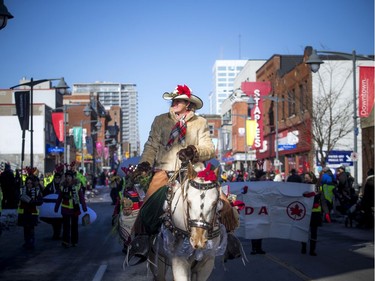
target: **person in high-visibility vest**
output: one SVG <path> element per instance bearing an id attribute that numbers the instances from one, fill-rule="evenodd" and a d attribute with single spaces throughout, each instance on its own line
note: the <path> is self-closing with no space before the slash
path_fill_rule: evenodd
<path id="1" fill-rule="evenodd" d="M 62 174 L 61 172 L 55 172 L 53 176 L 53 179 L 50 183 L 46 185 L 42 192 L 44 202 L 56 203 L 57 199 L 56 195 L 60 193 Z M 63 222 L 62 217 L 42 217 L 41 220 L 47 223 L 52 225 L 53 233 L 52 239 L 57 240 L 59 240 L 61 235 L 62 226 Z M 53 198 L 44 198 L 47 196 L 51 194 L 55 194 Z"/>
<path id="2" fill-rule="evenodd" d="M 37 226 L 39 213 L 38 206 L 42 205 L 43 201 L 42 194 L 40 187 L 39 177 L 32 175 L 26 178 L 26 184 L 22 189 L 18 209 L 17 208 L 18 216 L 18 225 L 23 226 L 24 230 L 24 239 L 25 243 L 22 245 L 26 249 L 34 249 L 35 245 L 35 226 Z"/>
<path id="3" fill-rule="evenodd" d="M 84 172 L 81 168 L 77 174 L 76 172 L 76 178 L 81 184 L 81 188 L 82 188 L 84 193 L 85 193 L 87 186 L 87 180 L 84 174 Z"/>
<path id="4" fill-rule="evenodd" d="M 302 195 L 305 197 L 310 197 L 314 196 L 313 208 L 312 209 L 309 233 L 310 231 L 310 249 L 309 254 L 312 256 L 317 256 L 316 251 L 316 247 L 318 231 L 318 227 L 322 225 L 322 208 L 321 203 L 322 195 L 321 197 L 322 188 L 321 186 L 317 188 L 316 192 L 306 192 Z M 316 180 L 313 175 L 312 173 L 305 174 L 305 178 L 304 182 L 311 184 L 316 184 Z M 302 242 L 302 246 L 301 251 L 302 254 L 306 254 L 307 250 L 307 243 Z"/>
<path id="5" fill-rule="evenodd" d="M 323 197 L 325 202 L 321 202 L 322 204 L 325 203 L 327 207 L 323 208 L 324 214 L 325 212 L 324 217 L 327 222 L 331 222 L 330 216 L 333 209 L 334 200 L 335 196 L 335 189 L 336 187 L 334 181 L 335 183 L 334 177 L 331 170 L 327 167 L 325 167 L 324 169 L 323 167 L 320 183 L 322 189 Z M 329 210 L 324 210 L 327 209 Z"/>
<path id="6" fill-rule="evenodd" d="M 87 213 L 87 208 L 85 200 L 83 191 L 80 183 L 75 178 L 75 173 L 71 170 L 67 170 L 65 173 L 65 180 L 62 184 L 61 191 L 58 196 L 55 206 L 54 211 L 57 213 L 61 204 L 61 213 L 63 217 L 63 238 L 62 245 L 64 248 L 75 247 L 78 242 L 78 218 L 81 213 L 80 208 L 80 203 L 82 206 L 82 210 Z"/>

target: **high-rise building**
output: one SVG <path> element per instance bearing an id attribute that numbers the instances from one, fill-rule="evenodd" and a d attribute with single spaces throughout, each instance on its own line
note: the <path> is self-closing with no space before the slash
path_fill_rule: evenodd
<path id="1" fill-rule="evenodd" d="M 234 88 L 234 81 L 237 75 L 243 68 L 247 61 L 248 60 L 216 60 L 214 65 L 212 69 L 213 75 L 213 89 L 209 96 L 210 108 L 210 114 L 221 114 L 221 105 L 224 100 L 233 92 Z"/>
<path id="2" fill-rule="evenodd" d="M 73 84 L 73 89 L 72 94 L 79 93 L 88 93 L 86 92 L 96 93 L 99 97 L 100 102 L 108 111 L 111 106 L 120 106 L 122 114 L 121 124 L 117 124 L 120 128 L 120 132 L 122 132 L 121 143 L 127 145 L 128 151 L 130 156 L 139 155 L 140 153 L 140 142 L 138 120 L 138 93 L 136 88 L 136 84 L 104 82 L 97 82 L 93 83 L 77 83 Z"/>

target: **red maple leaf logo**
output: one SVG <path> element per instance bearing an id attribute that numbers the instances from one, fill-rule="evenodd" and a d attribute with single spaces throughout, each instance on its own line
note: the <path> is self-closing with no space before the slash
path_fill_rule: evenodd
<path id="1" fill-rule="evenodd" d="M 293 216 L 297 216 L 300 217 L 302 215 L 303 211 L 299 206 L 298 204 L 295 204 L 294 207 L 290 207 L 290 212 L 292 213 L 289 213 Z"/>
<path id="2" fill-rule="evenodd" d="M 293 220 L 298 220 L 296 221 L 302 220 L 305 218 L 306 214 L 306 209 L 304 205 L 300 202 L 298 201 L 294 201 L 287 206 L 286 211 L 287 215 Z"/>

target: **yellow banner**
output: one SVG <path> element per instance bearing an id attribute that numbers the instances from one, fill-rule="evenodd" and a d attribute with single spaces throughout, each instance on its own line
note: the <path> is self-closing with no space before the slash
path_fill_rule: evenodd
<path id="1" fill-rule="evenodd" d="M 254 143 L 256 132 L 257 124 L 256 120 L 246 120 L 246 140 L 247 146 L 252 146 Z"/>
<path id="2" fill-rule="evenodd" d="M 88 160 L 92 160 L 93 158 L 94 157 L 90 154 L 84 154 L 84 160 L 86 161 Z M 81 162 L 82 156 L 82 154 L 81 153 L 77 153 L 76 156 L 76 162 Z"/>

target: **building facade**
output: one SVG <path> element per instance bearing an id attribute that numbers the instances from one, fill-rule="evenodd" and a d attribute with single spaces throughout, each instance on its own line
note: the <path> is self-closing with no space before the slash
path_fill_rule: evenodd
<path id="1" fill-rule="evenodd" d="M 234 87 L 234 81 L 239 72 L 242 70 L 247 61 L 248 60 L 216 60 L 212 69 L 213 81 L 213 89 L 209 96 L 210 109 L 209 110 L 210 114 L 221 114 L 221 105 L 224 100 L 228 98 L 233 91 Z"/>
<path id="2" fill-rule="evenodd" d="M 311 170 L 313 165 L 314 153 L 313 145 L 311 135 L 311 103 L 312 99 L 310 87 L 311 75 L 309 70 L 302 64 L 303 60 L 303 55 L 273 55 L 257 72 L 257 81 L 269 81 L 271 84 L 271 91 L 267 97 L 263 97 L 263 111 L 262 115 L 263 121 L 263 142 L 262 149 L 257 150 L 257 159 L 263 161 L 263 166 L 266 171 L 274 171 L 278 169 L 287 175 L 291 169 L 295 169 L 300 173 L 304 173 Z"/>
<path id="3" fill-rule="evenodd" d="M 23 134 L 17 113 L 15 101 L 15 92 L 22 91 L 28 91 L 30 94 L 30 87 L 26 86 L 20 86 L 13 90 L 6 89 L 0 90 L 0 130 L 4 133 L 0 141 L 0 162 L 9 162 L 13 169 L 20 169 L 31 165 L 31 149 L 33 156 L 33 166 L 37 168 L 41 173 L 52 172 L 55 167 L 55 163 L 60 160 L 62 151 L 56 148 L 59 144 L 53 127 L 51 114 L 54 109 L 62 106 L 63 102 L 63 96 L 52 85 L 52 81 L 46 81 L 34 86 L 33 89 L 33 106 L 31 107 L 33 112 L 33 140 L 31 143 L 31 122 L 29 122 L 29 129 Z M 19 82 L 20 85 L 31 81 L 24 77 Z"/>
<path id="4" fill-rule="evenodd" d="M 256 151 L 256 165 L 252 168 L 261 168 L 266 171 L 274 171 L 278 168 L 287 176 L 291 169 L 295 169 L 300 173 L 312 171 L 318 174 L 322 166 L 318 150 L 329 151 L 325 164 L 336 173 L 336 168 L 342 165 L 347 166 L 347 171 L 354 175 L 354 160 L 351 156 L 354 146 L 353 135 L 356 131 L 358 146 L 357 156 L 358 174 L 358 183 L 361 185 L 367 171 L 373 165 L 373 109 L 369 118 L 361 118 L 358 128 L 354 129 L 353 120 L 354 115 L 358 117 L 358 111 L 353 114 L 353 64 L 350 59 L 343 59 L 336 56 L 327 56 L 323 58 L 324 63 L 318 73 L 313 74 L 305 62 L 311 54 L 311 48 L 306 48 L 304 55 L 274 55 L 263 64 L 256 72 L 256 83 L 270 83 L 270 92 L 258 97 L 243 84 L 247 82 L 246 73 L 240 73 L 235 80 L 235 88 L 231 90 L 233 94 L 222 103 L 222 119 L 226 115 L 231 116 L 231 126 L 224 130 L 230 130 L 231 138 L 222 140 L 228 141 L 230 145 L 223 144 L 226 150 L 222 152 L 224 162 L 237 168 L 236 161 L 241 162 L 239 167 L 243 168 L 250 164 L 244 158 L 251 159 L 252 150 Z M 242 92 L 256 99 L 261 107 L 253 110 L 249 117 L 257 119 L 262 140 L 261 147 L 252 147 L 247 151 L 243 142 L 244 122 L 243 117 L 247 111 L 246 96 L 242 100 L 235 93 L 241 83 Z M 344 116 L 346 121 L 329 124 L 329 116 Z M 357 69 L 361 66 L 374 66 L 374 62 L 357 59 Z M 319 131 L 323 131 L 323 147 L 319 148 Z M 358 102 L 358 87 L 355 98 Z M 332 163 L 327 159 L 338 159 Z M 362 136 L 366 136 L 366 141 L 362 141 Z M 337 133 L 346 131 L 340 135 Z"/>
<path id="5" fill-rule="evenodd" d="M 136 84 L 117 83 L 105 82 L 97 82 L 93 83 L 74 83 L 73 86 L 72 95 L 83 93 L 97 93 L 100 102 L 106 110 L 109 110 L 111 106 L 119 106 L 121 109 L 121 118 L 118 118 L 119 122 L 118 126 L 121 133 L 121 143 L 124 147 L 123 151 L 125 154 L 121 156 L 127 157 L 127 155 L 134 156 L 140 154 L 140 140 L 139 133 L 138 110 L 138 93 L 136 88 Z"/>

